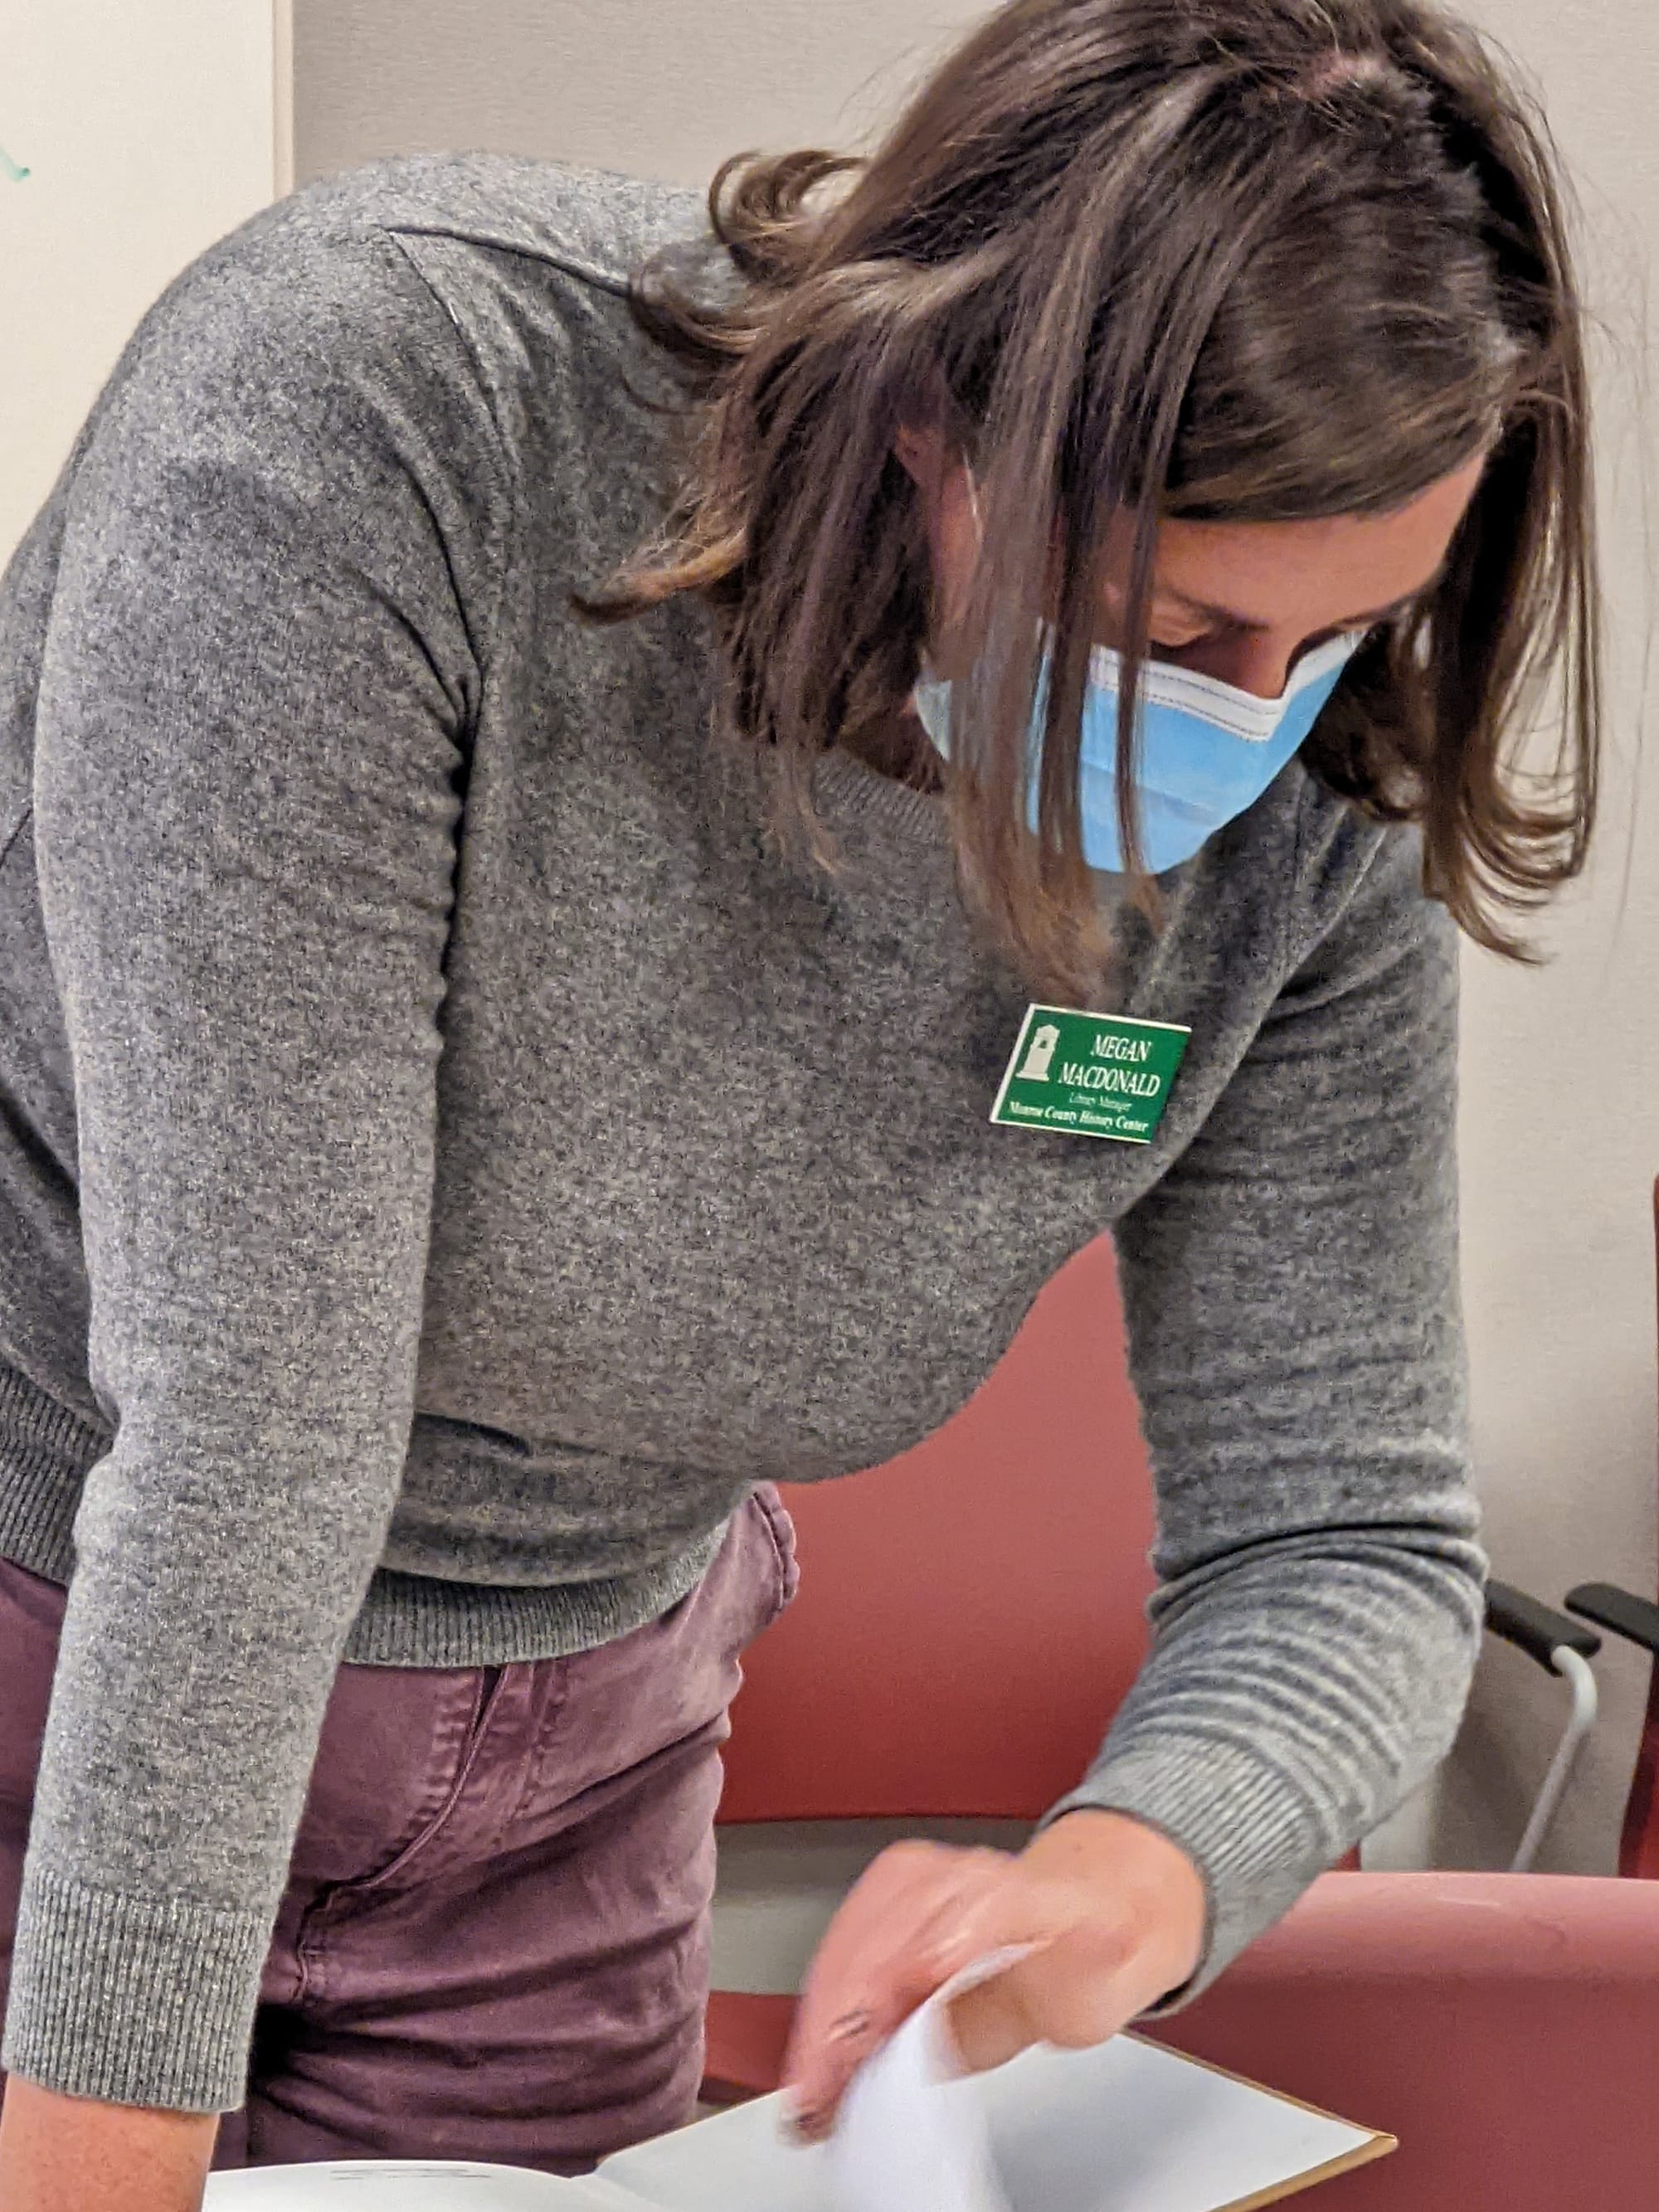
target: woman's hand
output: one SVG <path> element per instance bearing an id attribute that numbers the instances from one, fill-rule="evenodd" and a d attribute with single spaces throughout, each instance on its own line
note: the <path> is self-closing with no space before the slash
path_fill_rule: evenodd
<path id="1" fill-rule="evenodd" d="M 1160 1832 L 1122 1814 L 1085 1809 L 1068 1814 L 1035 1838 L 1021 1855 L 909 1842 L 886 1851 L 868 1870 L 833 1921 L 809 1975 L 786 2069 L 786 2082 L 801 2131 L 814 2139 L 827 2133 L 852 2075 L 914 2009 L 963 1969 L 993 1953 L 1029 1946 L 1028 1956 L 952 2002 L 951 2028 L 965 2064 L 975 2072 L 1002 2063 L 1036 2041 L 1077 2048 L 1103 2042 L 1189 1978 L 1201 1956 L 1207 1908 L 1204 1882 L 1191 1859 Z"/>

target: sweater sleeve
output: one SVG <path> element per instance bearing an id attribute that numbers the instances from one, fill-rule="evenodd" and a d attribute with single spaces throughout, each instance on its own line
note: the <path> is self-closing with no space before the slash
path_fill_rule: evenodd
<path id="1" fill-rule="evenodd" d="M 1121 1224 L 1117 1238 L 1131 1355 L 1158 1498 L 1153 1648 L 1089 1778 L 1058 1812 L 1091 1804 L 1135 1814 L 1181 1843 L 1204 1873 L 1211 1905 L 1206 1956 L 1184 1998 L 1206 1984 L 1426 1777 L 1450 1747 L 1480 1643 L 1483 1570 L 1468 1467 L 1454 1180 L 1456 944 L 1449 921 L 1420 894 L 1416 838 L 1352 823 L 1336 835 L 1360 879 L 1320 943 L 1291 954 L 1293 971 L 1229 1085 L 1180 1161 Z"/>
<path id="2" fill-rule="evenodd" d="M 37 715 L 36 836 L 42 904 L 74 1072 L 93 1384 L 117 1429 L 113 1449 L 90 1473 L 75 1528 L 76 1559 L 35 1802 L 7 2021 L 5 2065 L 57 2091 L 112 2101 L 206 2112 L 240 2102 L 257 1988 L 336 1663 L 380 1551 L 411 1428 L 433 1177 L 440 1012 L 466 746 L 496 553 L 488 540 L 494 434 L 453 335 L 390 240 L 283 244 L 272 228 L 215 252 L 151 311 L 101 401 L 71 485 Z"/>

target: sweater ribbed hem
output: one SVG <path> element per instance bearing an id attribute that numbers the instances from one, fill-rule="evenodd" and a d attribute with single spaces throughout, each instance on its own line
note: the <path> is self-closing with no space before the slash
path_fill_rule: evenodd
<path id="1" fill-rule="evenodd" d="M 684 1553 L 635 1574 L 590 1583 L 519 1588 L 464 1584 L 381 1571 L 375 1575 L 342 1655 L 348 1663 L 387 1667 L 469 1668 L 568 1656 L 615 1640 L 659 1618 L 696 1587 L 714 1557 L 726 1530 L 723 1523 Z"/>
<path id="2" fill-rule="evenodd" d="M 10 1364 L 0 1359 L 0 1555 L 61 1585 L 69 1582 L 74 1564 L 73 1525 L 87 1472 L 111 1449 L 112 1435 L 96 1430 L 47 1395 Z"/>
<path id="3" fill-rule="evenodd" d="M 15 1972 L 9 1992 L 3 2059 L 6 2069 L 57 2093 L 112 2103 L 200 2112 L 233 2111 L 243 2102 L 254 2012 L 270 1930 L 264 1916 L 185 1903 L 117 1895 L 94 1890 L 30 1863 L 20 1907 Z"/>
<path id="4" fill-rule="evenodd" d="M 1305 1796 L 1257 1756 L 1228 1741 L 1163 1731 L 1114 1753 L 1045 1816 L 1044 1826 L 1074 1810 L 1101 1809 L 1121 1812 L 1146 1822 L 1180 1846 L 1197 1866 L 1205 1883 L 1209 1905 L 1200 1960 L 1191 1979 L 1152 2009 L 1155 2014 L 1176 2009 L 1200 1994 L 1247 1947 L 1287 1911 L 1312 1881 L 1348 1848 L 1355 1838 L 1326 1839 L 1317 1835 Z"/>
<path id="5" fill-rule="evenodd" d="M 382 1570 L 375 1573 L 341 1656 L 347 1664 L 410 1668 L 472 1668 L 563 1657 L 611 1642 L 659 1618 L 694 1589 L 712 1562 L 726 1530 L 723 1522 L 681 1553 L 634 1573 L 581 1583 L 523 1587 L 476 1584 Z M 73 1525 L 87 1472 L 110 1450 L 111 1443 L 0 1359 L 0 1556 L 65 1587 L 74 1568 Z"/>

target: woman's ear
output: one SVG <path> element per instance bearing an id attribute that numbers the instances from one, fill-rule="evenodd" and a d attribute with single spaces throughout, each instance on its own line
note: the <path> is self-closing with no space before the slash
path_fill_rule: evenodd
<path id="1" fill-rule="evenodd" d="M 893 439 L 893 453 L 917 484 L 924 489 L 936 489 L 944 463 L 943 442 L 937 430 L 921 428 L 908 423 L 901 423 Z"/>
<path id="2" fill-rule="evenodd" d="M 936 669 L 945 675 L 957 674 L 956 632 L 967 606 L 981 547 L 977 495 L 969 467 L 937 428 L 902 422 L 893 436 L 892 453 L 916 484 L 925 523 L 929 553 L 933 614 L 928 650 Z"/>

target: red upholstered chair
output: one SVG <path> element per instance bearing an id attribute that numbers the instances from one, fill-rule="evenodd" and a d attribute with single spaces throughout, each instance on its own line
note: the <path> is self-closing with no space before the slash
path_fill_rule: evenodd
<path id="1" fill-rule="evenodd" d="M 1396 2154 L 1340 2179 L 1307 2201 L 1335 2212 L 1610 2212 L 1656 2203 L 1655 2073 L 1659 2059 L 1659 1885 L 1579 1876 L 1431 1873 L 1328 1875 L 1190 2008 L 1155 2027 L 1158 2039 L 1399 2137 Z"/>
<path id="2" fill-rule="evenodd" d="M 716 1906 L 715 1984 L 708 2019 L 708 2093 L 712 2099 L 760 2093 L 775 2085 L 793 2011 L 792 1989 L 839 1890 L 893 1831 L 948 1832 L 951 1820 L 1030 1824 L 1084 1772 L 1145 1655 L 1152 1511 L 1149 1472 L 1125 1360 L 1111 1247 L 1103 1238 L 1079 1255 L 1044 1291 L 1002 1364 L 959 1417 L 898 1462 L 839 1483 L 805 1486 L 787 1495 L 798 1527 L 804 1576 L 796 1604 L 750 1652 L 726 1756 L 720 1899 Z M 1575 1717 L 1528 1827 L 1523 1852 L 1536 1847 L 1593 1706 L 1594 1683 L 1582 1661 L 1597 1638 L 1510 1590 L 1494 1589 L 1488 1624 L 1557 1672 L 1574 1675 Z M 820 1825 L 890 1824 L 836 1859 L 825 1879 Z M 728 1929 L 746 1912 L 750 1936 L 743 1972 L 730 1972 Z M 763 1977 L 753 1969 L 755 1925 L 765 1928 L 773 1965 Z M 751 1873 L 776 1834 L 771 1890 Z M 742 1845 L 747 1874 L 732 1880 Z"/>
<path id="3" fill-rule="evenodd" d="M 1621 1832 L 1619 1869 L 1623 1875 L 1659 1880 L 1659 1663 L 1656 1665 L 1650 1681 L 1644 1728 Z M 1659 1607 L 1611 1584 L 1588 1583 L 1574 1588 L 1565 1601 L 1570 1610 L 1644 1648 L 1659 1661 Z"/>
<path id="4" fill-rule="evenodd" d="M 1609 1583 L 1583 1583 L 1567 1595 L 1568 1609 L 1639 1645 L 1656 1656 L 1642 1737 L 1622 1831 L 1620 1863 L 1622 1875 L 1651 1879 L 1659 1878 L 1659 1607 Z M 1659 1255 L 1659 1182 L 1656 1179 L 1653 1192 L 1656 1252 Z"/>

